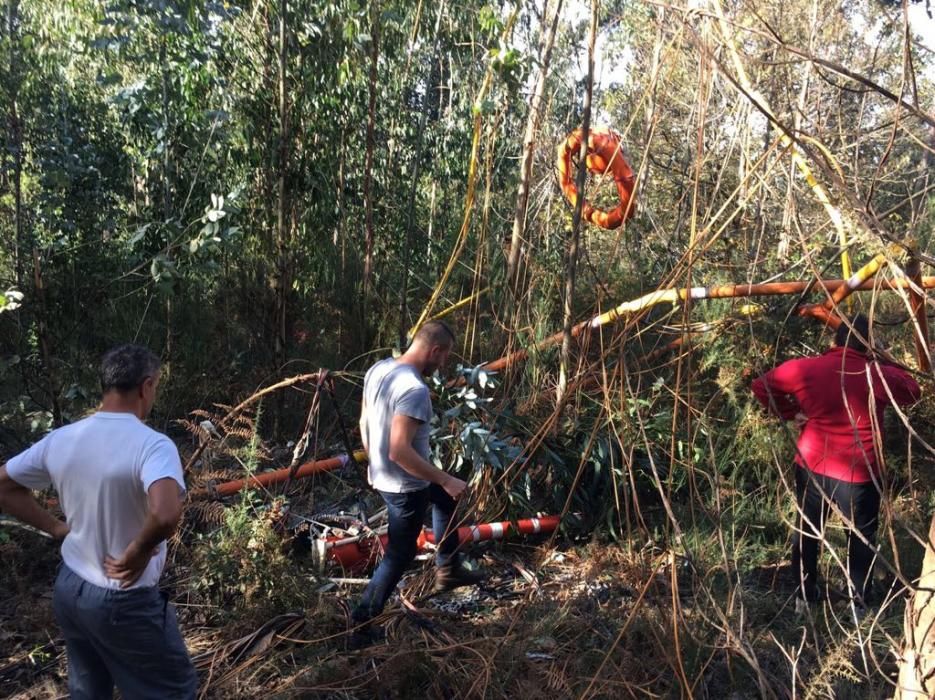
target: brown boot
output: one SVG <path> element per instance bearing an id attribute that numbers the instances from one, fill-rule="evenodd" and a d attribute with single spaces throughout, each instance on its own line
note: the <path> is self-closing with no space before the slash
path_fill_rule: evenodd
<path id="1" fill-rule="evenodd" d="M 445 565 L 437 566 L 436 571 L 434 589 L 435 593 L 451 590 L 459 587 L 476 585 L 484 581 L 486 577 L 482 572 L 467 570 L 459 560 Z"/>

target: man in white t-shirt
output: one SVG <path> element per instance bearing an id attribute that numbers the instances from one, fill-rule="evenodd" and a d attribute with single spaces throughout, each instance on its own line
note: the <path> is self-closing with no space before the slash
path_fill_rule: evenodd
<path id="1" fill-rule="evenodd" d="M 106 352 L 101 365 L 102 404 L 97 414 L 56 430 L 0 468 L 0 509 L 62 540 L 63 563 L 54 586 L 53 607 L 65 638 L 68 658 L 69 690 L 72 698 L 112 698 L 115 683 L 125 698 L 194 698 L 198 680 L 178 627 L 174 608 L 157 586 L 166 558 L 166 539 L 173 534 L 181 517 L 185 486 L 178 450 L 169 438 L 143 424 L 155 401 L 160 375 L 160 359 L 144 347 L 126 344 Z M 45 488 L 55 486 L 67 525 L 39 506 L 31 490 Z"/>

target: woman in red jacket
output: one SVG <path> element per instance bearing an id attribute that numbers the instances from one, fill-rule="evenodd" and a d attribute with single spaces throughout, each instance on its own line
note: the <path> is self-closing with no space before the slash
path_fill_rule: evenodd
<path id="1" fill-rule="evenodd" d="M 919 385 L 906 370 L 868 357 L 865 341 L 869 336 L 869 323 L 862 314 L 837 329 L 834 347 L 818 357 L 790 360 L 754 380 L 751 388 L 756 397 L 767 410 L 785 420 L 795 420 L 801 430 L 797 443 L 795 483 L 799 516 L 799 525 L 793 548 L 793 567 L 800 579 L 799 597 L 809 602 L 818 601 L 817 568 L 819 544 L 833 502 L 844 516 L 848 532 L 847 568 L 851 595 L 865 606 L 872 590 L 872 571 L 882 483 L 877 455 L 876 426 L 882 426 L 884 408 L 893 403 L 903 406 L 915 403 L 920 395 Z"/>

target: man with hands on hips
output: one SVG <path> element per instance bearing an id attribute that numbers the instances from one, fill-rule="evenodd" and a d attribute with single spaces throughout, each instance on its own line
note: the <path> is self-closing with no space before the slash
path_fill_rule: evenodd
<path id="1" fill-rule="evenodd" d="M 0 510 L 63 540 L 61 568 L 54 586 L 53 607 L 66 642 L 69 690 L 72 698 L 112 698 L 115 683 L 126 698 L 194 698 L 198 680 L 178 627 L 174 608 L 157 586 L 166 558 L 166 541 L 175 531 L 181 517 L 184 482 L 178 450 L 169 439 L 143 423 L 151 411 L 159 385 L 160 359 L 144 347 L 128 344 L 115 347 L 103 356 L 100 373 L 103 396 L 100 410 L 85 419 L 56 430 L 0 468 Z M 41 507 L 30 490 L 45 488 L 54 485 L 68 524 L 62 522 Z"/>

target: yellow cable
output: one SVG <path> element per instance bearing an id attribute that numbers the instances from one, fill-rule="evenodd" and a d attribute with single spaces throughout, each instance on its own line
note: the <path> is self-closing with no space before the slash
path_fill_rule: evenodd
<path id="1" fill-rule="evenodd" d="M 465 197 L 465 211 L 458 239 L 449 261 L 430 298 L 416 323 L 410 331 L 410 339 L 428 319 L 444 288 L 466 244 L 472 216 L 476 181 L 476 176 L 483 112 L 483 103 L 492 82 L 493 74 L 493 61 L 488 66 L 483 83 L 474 104 L 474 120 L 471 155 L 469 166 L 467 189 Z M 502 40 L 505 41 L 519 12 L 519 6 L 516 7 L 505 25 L 502 34 Z"/>
<path id="2" fill-rule="evenodd" d="M 484 294 L 489 291 L 490 287 L 488 286 L 464 298 L 448 307 L 442 311 L 434 315 L 426 321 L 441 319 L 460 308 L 472 302 Z M 408 332 L 408 337 L 412 338 L 419 327 L 415 326 Z"/>

